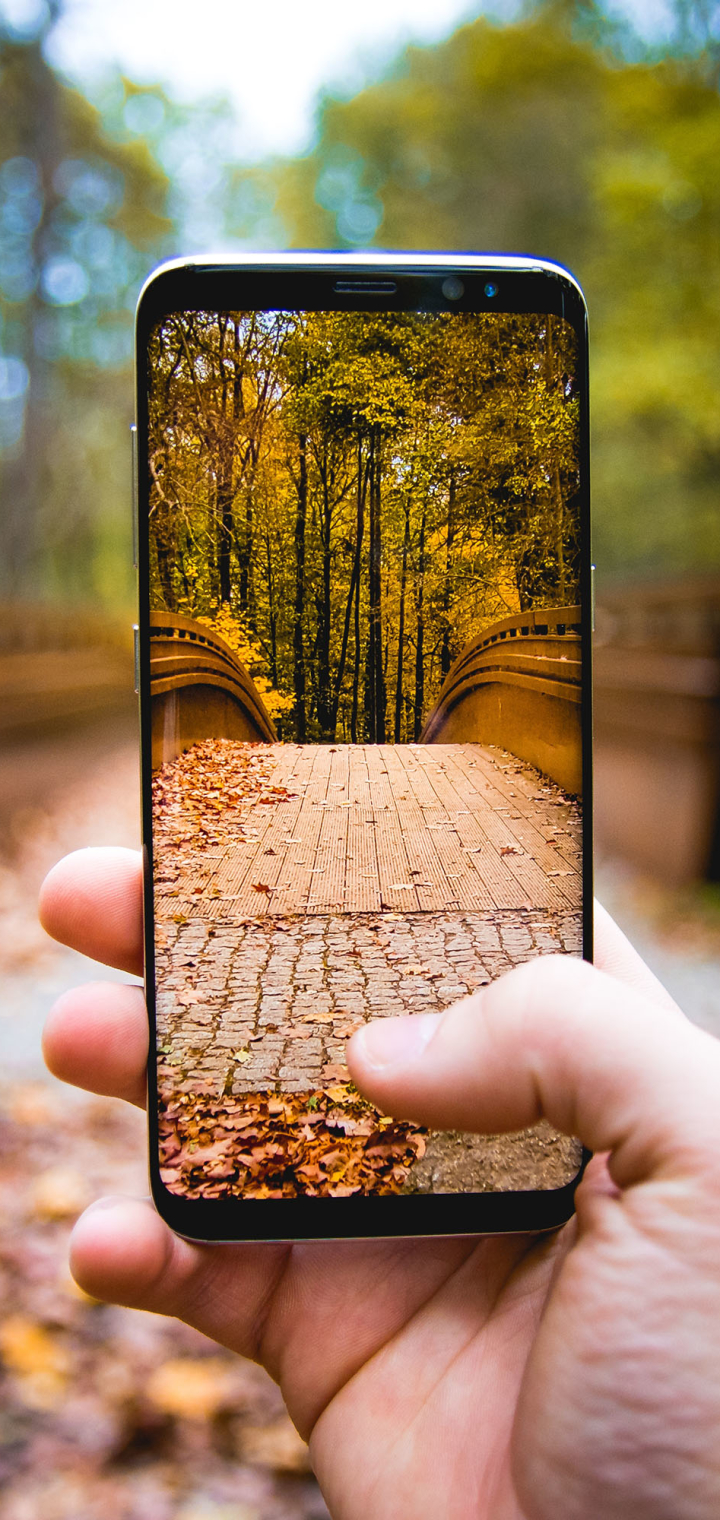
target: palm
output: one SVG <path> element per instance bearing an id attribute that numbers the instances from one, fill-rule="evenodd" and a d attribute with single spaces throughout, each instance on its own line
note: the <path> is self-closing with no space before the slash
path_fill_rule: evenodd
<path id="1" fill-rule="evenodd" d="M 313 1457 L 333 1515 L 338 1520 L 393 1520 L 400 1513 L 427 1520 L 442 1516 L 519 1520 L 524 1513 L 515 1496 L 510 1469 L 509 1450 L 518 1393 L 559 1248 L 557 1236 L 540 1244 L 525 1237 L 298 1247 L 286 1262 L 258 1349 L 281 1382 L 290 1410 L 302 1430 L 313 1429 Z"/>

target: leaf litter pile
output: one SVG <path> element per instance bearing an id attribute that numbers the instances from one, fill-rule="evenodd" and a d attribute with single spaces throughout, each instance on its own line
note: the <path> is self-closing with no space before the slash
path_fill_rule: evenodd
<path id="1" fill-rule="evenodd" d="M 230 831 L 239 839 L 246 837 L 248 802 L 254 805 L 273 804 L 295 796 L 286 787 L 272 784 L 275 762 L 266 745 L 219 739 L 211 739 L 194 744 L 176 759 L 161 766 L 153 778 L 153 822 L 156 864 L 156 885 L 164 888 L 178 881 L 182 872 L 197 874 L 203 851 L 224 843 Z"/>
<path id="2" fill-rule="evenodd" d="M 393 1194 L 401 1190 L 414 1163 L 424 1156 L 426 1129 L 382 1116 L 356 1092 L 352 1084 L 337 1084 L 321 1090 L 299 1094 L 261 1093 L 212 1099 L 205 1095 L 181 1094 L 166 1098 L 160 1112 L 160 1154 L 162 1179 L 170 1190 L 192 1198 L 242 1197 L 248 1199 L 278 1199 L 305 1196 L 347 1197 L 357 1193 L 368 1195 Z"/>

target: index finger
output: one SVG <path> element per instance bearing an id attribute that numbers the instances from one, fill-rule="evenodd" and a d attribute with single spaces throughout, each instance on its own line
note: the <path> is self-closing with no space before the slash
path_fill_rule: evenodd
<path id="1" fill-rule="evenodd" d="M 61 859 L 47 876 L 41 888 L 39 903 L 40 922 L 52 937 L 96 960 L 133 974 L 141 975 L 143 964 L 142 883 L 142 858 L 139 852 L 119 847 L 93 847 L 77 851 Z"/>

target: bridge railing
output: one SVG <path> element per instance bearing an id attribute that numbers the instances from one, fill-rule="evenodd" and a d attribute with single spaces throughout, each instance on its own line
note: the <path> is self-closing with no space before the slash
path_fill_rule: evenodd
<path id="1" fill-rule="evenodd" d="M 606 854 L 626 858 L 654 877 L 682 882 L 700 879 L 720 880 L 720 576 L 716 573 L 653 584 L 631 584 L 616 588 L 603 588 L 598 599 L 594 659 L 595 699 L 595 816 L 598 841 Z"/>
<path id="2" fill-rule="evenodd" d="M 574 795 L 581 793 L 581 627 L 579 606 L 567 606 L 520 613 L 496 621 L 467 643 L 451 667 L 420 737 L 422 743 L 477 742 L 498 745 L 538 768 Z"/>
<path id="3" fill-rule="evenodd" d="M 174 757 L 193 743 L 205 738 L 224 737 L 253 742 L 274 742 L 277 737 L 275 727 L 250 674 L 226 641 L 209 627 L 189 617 L 153 611 L 150 615 L 150 655 L 154 766 Z"/>

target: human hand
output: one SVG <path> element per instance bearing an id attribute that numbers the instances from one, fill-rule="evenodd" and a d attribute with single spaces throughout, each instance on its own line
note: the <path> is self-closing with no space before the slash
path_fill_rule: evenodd
<path id="1" fill-rule="evenodd" d="M 597 911 L 598 970 L 568 958 L 543 958 L 528 964 L 431 1022 L 385 1019 L 354 1036 L 348 1056 L 357 1085 L 384 1109 L 437 1127 L 495 1131 L 520 1128 L 544 1116 L 597 1151 L 577 1192 L 577 1220 L 552 1238 L 509 1237 L 251 1246 L 195 1246 L 172 1235 L 147 1201 L 111 1200 L 86 1210 L 73 1233 L 72 1266 L 79 1283 L 94 1296 L 182 1318 L 231 1348 L 261 1360 L 280 1383 L 293 1419 L 310 1440 L 314 1463 L 334 1520 L 674 1520 L 717 1520 L 720 1505 L 720 1159 L 718 1155 L 720 1046 L 685 1020 L 602 911 Z M 80 1086 L 142 1103 L 148 1027 L 140 990 L 100 983 L 62 996 L 49 1017 L 44 1046 L 51 1071 Z M 42 894 L 42 920 L 54 936 L 116 966 L 139 971 L 141 947 L 140 866 L 132 852 L 97 850 L 72 855 L 51 872 Z"/>

